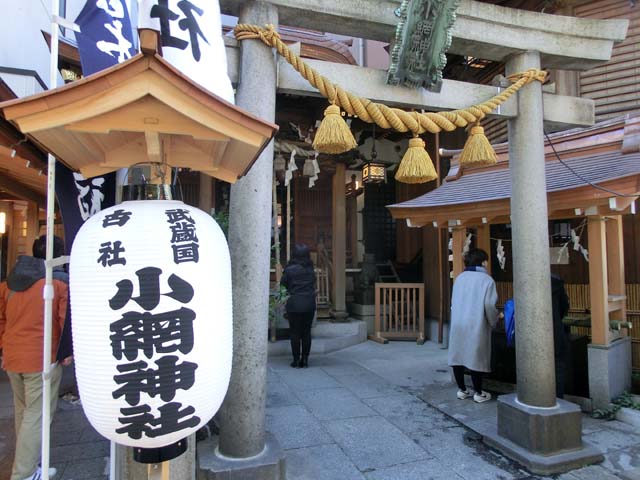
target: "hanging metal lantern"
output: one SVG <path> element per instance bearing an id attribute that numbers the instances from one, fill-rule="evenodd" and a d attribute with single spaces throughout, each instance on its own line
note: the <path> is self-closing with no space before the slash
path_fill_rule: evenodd
<path id="1" fill-rule="evenodd" d="M 84 410 L 91 424 L 101 435 L 120 444 L 143 448 L 163 447 L 182 440 L 208 422 L 219 408 L 225 396 L 230 378 L 232 354 L 232 314 L 230 258 L 225 237 L 217 223 L 206 213 L 177 201 L 156 200 L 152 201 L 128 201 L 95 214 L 83 224 L 74 242 L 71 255 L 70 284 L 74 351 L 77 379 Z"/>
<path id="2" fill-rule="evenodd" d="M 377 157 L 377 153 L 375 149 L 375 137 L 374 139 L 374 144 L 372 148 L 371 157 L 371 161 L 364 163 L 362 167 L 362 179 L 363 183 L 381 183 L 386 182 L 386 167 L 383 163 L 376 162 Z"/>
<path id="3" fill-rule="evenodd" d="M 362 169 L 362 173 L 363 183 L 381 183 L 386 182 L 386 166 L 380 163 L 368 162 L 363 165 Z"/>
<path id="4" fill-rule="evenodd" d="M 372 130 L 372 141 L 371 160 L 363 164 L 362 169 L 362 180 L 363 184 L 372 183 L 386 183 L 386 167 L 384 164 L 377 162 L 377 152 L 375 147 L 376 131 L 374 122 Z"/>

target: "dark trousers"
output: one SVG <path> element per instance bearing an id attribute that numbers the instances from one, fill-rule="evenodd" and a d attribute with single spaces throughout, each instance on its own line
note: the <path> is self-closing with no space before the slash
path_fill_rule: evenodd
<path id="1" fill-rule="evenodd" d="M 309 312 L 296 313 L 294 312 L 288 312 L 288 319 L 290 326 L 291 349 L 294 359 L 300 359 L 301 347 L 302 345 L 302 356 L 308 358 L 311 346 L 311 328 L 315 311 L 311 311 Z"/>
<path id="2" fill-rule="evenodd" d="M 464 379 L 464 375 L 465 367 L 463 366 L 457 365 L 452 367 L 453 369 L 455 379 L 458 386 L 460 390 L 466 390 L 466 387 Z M 476 393 L 482 393 L 482 383 L 483 373 L 470 370 L 473 387 Z"/>

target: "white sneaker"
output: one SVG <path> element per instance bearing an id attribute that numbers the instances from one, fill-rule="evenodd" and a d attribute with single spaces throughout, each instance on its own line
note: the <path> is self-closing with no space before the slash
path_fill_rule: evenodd
<path id="1" fill-rule="evenodd" d="M 472 396 L 472 393 L 468 390 L 458 390 L 457 394 L 457 398 L 461 400 L 467 399 L 468 398 Z"/>
<path id="2" fill-rule="evenodd" d="M 491 394 L 487 392 L 483 391 L 481 394 L 475 393 L 473 397 L 473 400 L 477 403 L 482 403 L 491 400 Z"/>
<path id="3" fill-rule="evenodd" d="M 25 480 L 42 480 L 42 471 L 41 467 L 37 467 L 36 471 L 30 476 L 24 479 Z M 53 467 L 49 468 L 49 478 L 50 478 L 54 477 L 57 473 L 57 469 Z"/>

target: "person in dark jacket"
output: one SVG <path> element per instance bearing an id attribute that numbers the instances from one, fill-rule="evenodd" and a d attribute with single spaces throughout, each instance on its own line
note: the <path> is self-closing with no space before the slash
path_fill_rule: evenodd
<path id="1" fill-rule="evenodd" d="M 314 267 L 310 257 L 309 248 L 305 245 L 296 245 L 293 252 L 292 258 L 284 271 L 281 284 L 286 287 L 289 295 L 286 306 L 286 310 L 290 328 L 291 345 L 293 360 L 290 366 L 296 368 L 308 368 L 308 361 L 311 345 L 311 328 L 316 308 L 316 292 Z"/>
<path id="2" fill-rule="evenodd" d="M 568 314 L 570 306 L 568 296 L 565 289 L 564 282 L 560 277 L 553 274 L 551 276 L 552 302 L 552 312 L 554 336 L 555 369 L 556 377 L 556 396 L 563 399 L 566 379 L 568 347 L 568 336 L 562 319 Z"/>

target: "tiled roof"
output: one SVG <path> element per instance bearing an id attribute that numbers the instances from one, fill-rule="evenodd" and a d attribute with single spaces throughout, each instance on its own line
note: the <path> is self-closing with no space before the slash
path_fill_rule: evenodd
<path id="1" fill-rule="evenodd" d="M 546 162 L 546 174 L 547 192 L 553 192 L 572 189 L 588 185 L 587 180 L 596 184 L 633 175 L 640 174 L 640 153 L 624 154 L 614 152 L 591 156 L 562 160 L 585 180 L 572 173 L 569 169 L 558 161 Z M 403 208 L 422 208 L 473 203 L 511 198 L 511 187 L 509 170 L 506 168 L 501 170 L 492 170 L 464 175 L 458 179 L 443 183 L 440 187 L 414 199 L 389 206 Z"/>

